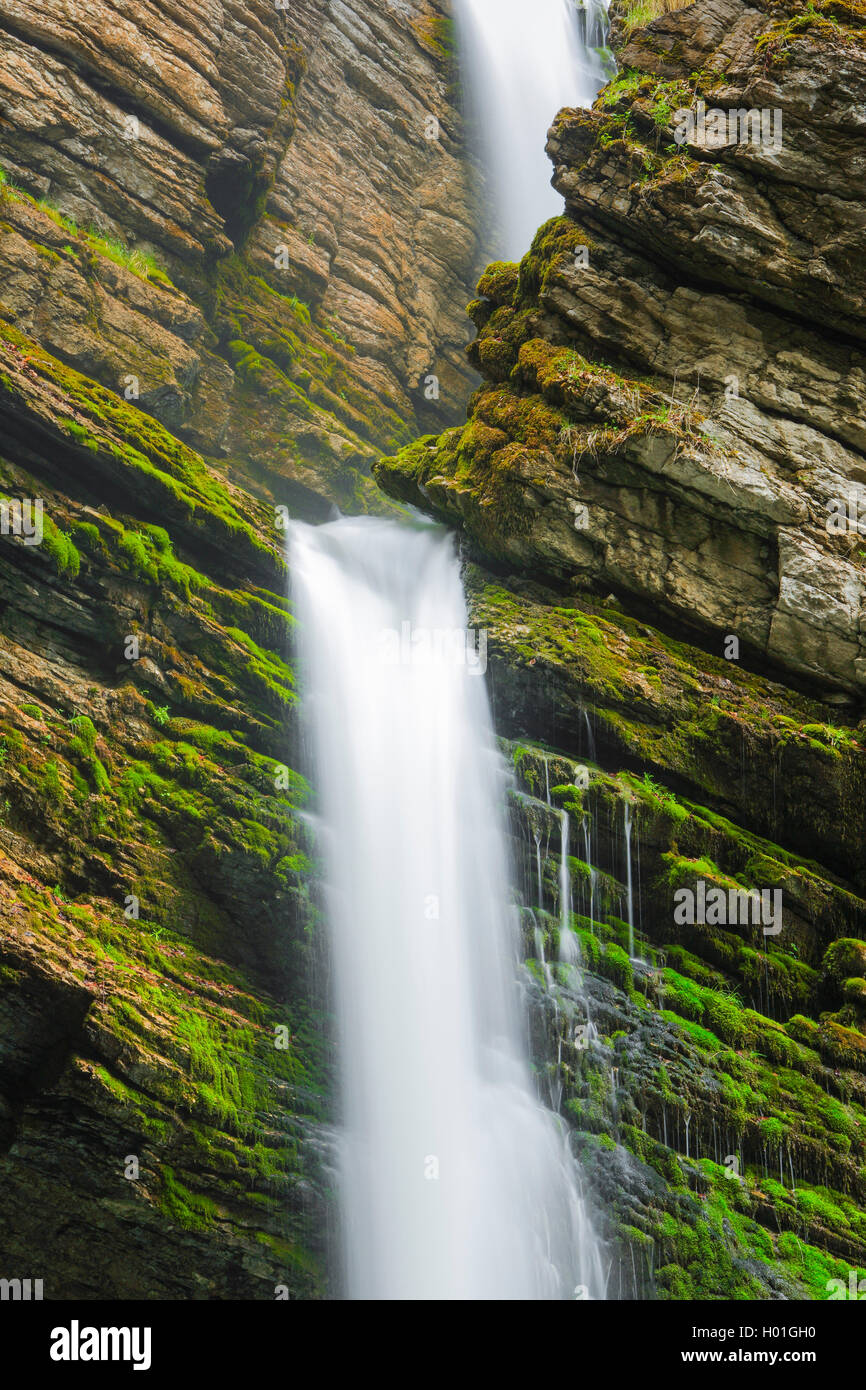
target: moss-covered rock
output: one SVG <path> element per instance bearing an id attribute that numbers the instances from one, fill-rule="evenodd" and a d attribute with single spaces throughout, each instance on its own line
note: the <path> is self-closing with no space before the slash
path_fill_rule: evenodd
<path id="1" fill-rule="evenodd" d="M 43 499 L 45 528 L 41 545 L 8 535 L 0 547 L 0 582 L 15 606 L 5 624 L 0 674 L 0 1226 L 7 1259 L 29 1268 L 37 1250 L 47 1297 L 273 1298 L 278 1284 L 295 1297 L 319 1297 L 327 1287 L 323 1242 L 328 1201 L 317 1155 L 328 1104 L 328 1025 L 309 1002 L 308 969 L 317 931 L 308 833 L 300 815 L 309 789 L 290 765 L 296 702 L 284 562 L 272 510 L 231 484 L 157 422 L 6 327 L 1 409 L 9 426 L 0 467 L 4 496 Z M 89 1255 L 95 1237 L 112 1257 L 95 1265 Z"/>

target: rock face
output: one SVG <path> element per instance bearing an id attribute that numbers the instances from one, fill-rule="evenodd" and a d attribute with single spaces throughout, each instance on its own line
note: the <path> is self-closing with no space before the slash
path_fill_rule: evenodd
<path id="1" fill-rule="evenodd" d="M 862 130 L 866 76 L 862 5 L 751 4 L 706 0 L 634 29 L 619 52 L 620 72 L 590 112 L 561 112 L 548 143 L 568 215 L 543 226 L 522 263 L 488 267 L 469 310 L 479 333 L 468 354 L 483 376 L 464 426 L 421 439 L 375 468 L 384 489 L 457 525 L 464 536 L 472 622 L 487 633 L 494 717 L 514 766 L 513 843 L 526 903 L 525 940 L 536 1057 L 551 1102 L 570 1122 L 613 1257 L 610 1295 L 673 1298 L 827 1298 L 833 1280 L 866 1263 L 866 992 L 859 975 L 866 929 L 864 651 L 866 574 L 863 266 L 856 255 L 866 215 Z M 717 149 L 701 145 L 683 117 L 714 111 L 768 109 L 767 144 L 728 140 Z M 778 922 L 737 910 L 742 892 L 779 904 Z M 579 966 L 561 942 L 566 922 L 579 945 Z M 782 145 L 772 141 L 774 112 L 781 113 Z M 716 907 L 687 912 L 711 893 Z"/>
<path id="2" fill-rule="evenodd" d="M 474 179 L 464 151 L 456 98 L 452 28 L 447 6 L 428 3 L 417 6 L 331 3 L 323 17 L 298 100 L 297 127 L 278 172 L 266 219 L 256 234 L 256 249 L 265 265 L 283 230 L 290 257 L 299 267 L 304 298 L 317 305 L 356 349 L 351 372 L 356 385 L 367 385 L 413 429 L 416 422 L 462 414 L 471 378 L 463 350 L 467 340 L 464 290 L 481 254 Z M 440 379 L 441 405 L 431 400 L 425 378 L 432 373 Z"/>
<path id="3" fill-rule="evenodd" d="M 149 417 L 2 325 L 3 495 L 42 501 L 42 543 L 8 533 L 0 545 L 0 763 L 3 783 L 0 858 L 0 1239 L 9 1277 L 38 1266 L 47 1297 L 272 1297 L 278 1284 L 295 1296 L 316 1297 L 324 1288 L 322 1234 L 329 1225 L 316 1156 L 324 1146 L 326 1042 L 303 995 L 312 946 L 305 833 L 298 814 L 308 792 L 303 777 L 290 770 L 294 698 L 283 566 L 268 507 L 220 482 L 194 453 Z"/>
<path id="4" fill-rule="evenodd" d="M 520 268 L 493 267 L 482 280 L 472 314 L 480 333 L 470 355 L 485 377 L 465 430 L 416 447 L 378 475 L 394 496 L 425 498 L 442 514 L 460 521 L 485 556 L 501 567 L 529 568 L 558 586 L 588 582 L 650 601 L 669 618 L 716 634 L 717 649 L 733 634 L 753 661 L 832 691 L 861 696 L 866 686 L 866 607 L 862 540 L 866 523 L 864 271 L 858 252 L 866 221 L 866 183 L 862 147 L 866 70 L 860 7 L 829 6 L 800 15 L 728 1 L 675 11 L 636 33 L 620 54 L 621 72 L 591 112 L 562 112 L 551 130 L 549 149 L 570 218 L 545 228 Z M 725 142 L 715 147 L 676 140 L 677 112 L 699 107 L 725 112 Z M 749 110 L 766 110 L 767 143 L 740 141 Z"/>
<path id="5" fill-rule="evenodd" d="M 35 11 L 14 1 L 0 8 L 0 160 L 8 178 L 32 198 L 9 208 L 0 246 L 4 272 L 21 291 L 4 296 L 4 308 L 24 329 L 37 326 L 63 358 L 116 391 L 136 377 L 143 407 L 239 474 L 271 487 L 282 501 L 313 514 L 325 504 L 380 505 L 365 479 L 375 454 L 458 417 L 470 383 L 462 310 L 479 256 L 471 178 L 454 101 L 450 25 L 436 0 L 414 8 L 306 0 L 282 9 L 268 0 L 209 5 L 192 27 L 182 7 L 97 5 L 73 17 L 61 0 Z M 140 320 L 130 319 L 129 288 L 92 256 L 95 239 L 165 272 L 155 293 L 133 292 Z"/>

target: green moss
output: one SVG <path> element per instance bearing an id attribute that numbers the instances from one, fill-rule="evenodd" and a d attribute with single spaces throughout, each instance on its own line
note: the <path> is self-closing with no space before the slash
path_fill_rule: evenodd
<path id="1" fill-rule="evenodd" d="M 156 582 L 158 578 L 158 571 L 151 558 L 151 553 L 146 545 L 143 537 L 135 532 L 125 531 L 119 541 L 119 549 L 123 554 L 129 567 L 139 574 Z"/>
<path id="2" fill-rule="evenodd" d="M 33 373 L 62 392 L 75 414 L 65 414 L 59 406 L 56 425 L 85 452 L 98 455 L 112 475 L 112 480 L 194 532 L 209 533 L 210 545 L 227 545 L 240 563 L 251 559 L 259 566 L 265 556 L 271 572 L 285 568 L 274 542 L 266 545 L 241 513 L 226 487 L 208 470 L 201 458 L 152 418 L 143 414 L 123 399 L 62 364 L 6 323 L 0 324 L 0 340 L 27 354 Z M 56 542 L 59 562 L 74 571 L 76 563 L 67 537 Z M 27 414 L 30 387 L 15 385 L 13 389 L 20 397 L 20 408 Z"/>
<path id="3" fill-rule="evenodd" d="M 245 631 L 228 626 L 225 630 L 227 636 L 232 638 L 244 648 L 249 655 L 246 669 L 255 679 L 263 691 L 272 697 L 282 706 L 291 706 L 296 701 L 293 672 L 279 656 L 262 648 Z"/>
<path id="4" fill-rule="evenodd" d="M 623 0 L 618 13 L 627 35 L 636 29 L 643 28 L 664 14 L 689 4 L 691 0 Z M 630 93 L 637 89 L 626 87 L 619 89 Z M 630 76 L 634 70 L 625 70 Z"/>
<path id="5" fill-rule="evenodd" d="M 823 969 L 834 980 L 841 983 L 846 977 L 866 975 L 866 941 L 850 938 L 840 938 L 831 944 L 825 953 L 823 960 Z"/>
<path id="6" fill-rule="evenodd" d="M 56 808 L 60 807 L 66 799 L 64 788 L 60 776 L 57 762 L 52 759 L 45 762 L 38 777 L 37 786 L 40 797 L 48 806 Z"/>
<path id="7" fill-rule="evenodd" d="M 128 248 L 119 238 L 107 238 L 92 229 L 85 234 L 87 242 L 99 255 L 108 259 L 139 277 L 170 288 L 172 282 L 153 254 L 138 248 Z"/>
<path id="8" fill-rule="evenodd" d="M 645 773 L 640 780 L 634 779 L 632 783 L 638 795 L 648 800 L 649 804 L 659 809 L 677 823 L 681 823 L 689 817 L 689 811 L 686 806 L 680 803 L 674 794 L 659 785 L 649 773 Z"/>
<path id="9" fill-rule="evenodd" d="M 118 238 L 106 236 L 92 227 L 83 232 L 75 222 L 47 200 L 36 200 L 22 190 L 15 188 L 9 184 L 4 173 L 2 185 L 5 195 L 17 201 L 29 203 L 36 207 L 71 237 L 77 239 L 78 246 L 66 248 L 76 255 L 84 248 L 124 268 L 140 278 L 170 287 L 172 282 L 153 254 L 138 248 L 130 248 Z M 56 260 L 61 258 L 43 247 L 37 245 L 37 251 Z"/>
<path id="10" fill-rule="evenodd" d="M 79 572 L 81 560 L 80 553 L 70 537 L 55 524 L 48 515 L 43 517 L 43 538 L 42 545 L 51 558 L 58 574 L 67 574 L 74 578 Z"/>
<path id="11" fill-rule="evenodd" d="M 337 502 L 357 512 L 390 510 L 367 477 L 367 466 L 377 452 L 372 439 L 391 449 L 407 443 L 415 432 L 395 411 L 360 381 L 352 362 L 354 350 L 319 311 L 315 314 L 294 294 L 282 293 L 286 273 L 279 272 L 279 288 L 254 271 L 243 254 L 222 259 L 214 268 L 210 316 L 223 352 L 237 373 L 235 412 L 249 417 L 255 438 L 255 465 L 259 469 L 264 461 L 284 474 L 287 463 L 301 479 L 306 469 L 312 470 L 319 491 L 324 481 Z"/>
<path id="12" fill-rule="evenodd" d="M 412 20 L 412 26 L 422 45 L 442 62 L 449 64 L 454 60 L 456 52 L 456 33 L 454 21 L 448 15 L 422 15 Z"/>
<path id="13" fill-rule="evenodd" d="M 704 1006 L 704 1019 L 708 1027 L 733 1046 L 743 1045 L 748 1036 L 748 1031 L 743 1019 L 741 1006 L 738 1001 L 712 990 L 704 990 L 702 995 Z"/>
<path id="14" fill-rule="evenodd" d="M 632 989 L 633 973 L 631 963 L 627 952 L 620 946 L 612 942 L 605 946 L 598 962 L 599 972 L 619 987 L 628 992 Z"/>
<path id="15" fill-rule="evenodd" d="M 487 266 L 477 286 L 478 295 L 497 305 L 511 305 L 517 292 L 519 280 L 519 266 L 513 262 L 496 262 Z"/>
<path id="16" fill-rule="evenodd" d="M 660 1016 L 686 1033 L 700 1047 L 709 1051 L 716 1051 L 724 1045 L 713 1032 L 669 1010 L 660 1010 Z"/>
<path id="17" fill-rule="evenodd" d="M 72 743 L 77 745 L 76 751 L 81 751 L 87 756 L 91 756 L 95 753 L 96 733 L 95 727 L 89 716 L 79 715 L 69 719 L 69 724 L 76 732 L 76 738 Z"/>
<path id="18" fill-rule="evenodd" d="M 806 4 L 796 6 L 798 11 L 774 22 L 769 29 L 759 36 L 755 45 L 755 54 L 762 55 L 766 63 L 781 65 L 787 62 L 792 44 L 806 40 L 836 39 L 840 33 L 839 21 L 828 6 L 808 0 Z"/>
<path id="19" fill-rule="evenodd" d="M 208 1230 L 214 1225 L 218 1212 L 216 1205 L 211 1199 L 199 1194 L 194 1194 L 177 1179 L 173 1169 L 165 1163 L 160 1170 L 161 1188 L 159 1199 L 161 1207 L 168 1217 L 187 1230 Z"/>
<path id="20" fill-rule="evenodd" d="M 582 961 L 592 970 L 598 970 L 601 955 L 601 945 L 598 939 L 590 930 L 579 928 L 575 933 L 579 941 Z"/>
<path id="21" fill-rule="evenodd" d="M 519 272 L 518 298 L 515 302 L 533 300 L 544 293 L 550 277 L 555 273 L 558 264 L 565 258 L 573 259 L 579 248 L 586 246 L 592 252 L 594 244 L 570 218 L 556 217 L 543 224 L 535 236 L 530 250 L 520 263 Z"/>
<path id="22" fill-rule="evenodd" d="M 72 527 L 72 536 L 77 545 L 92 555 L 105 554 L 105 549 L 99 529 L 91 523 L 76 521 Z"/>

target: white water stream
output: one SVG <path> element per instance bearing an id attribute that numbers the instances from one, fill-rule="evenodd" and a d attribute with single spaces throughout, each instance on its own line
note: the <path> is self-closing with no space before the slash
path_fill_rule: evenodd
<path id="1" fill-rule="evenodd" d="M 492 203 L 496 209 L 501 256 L 518 259 L 525 254 L 539 225 L 563 211 L 563 199 L 550 187 L 551 167 L 545 152 L 547 132 L 561 107 L 589 107 L 606 79 L 602 55 L 608 0 L 454 0 L 465 99 L 478 131 L 484 162 L 492 182 Z"/>
<path id="2" fill-rule="evenodd" d="M 510 901 L 510 871 L 504 825 L 505 771 L 494 743 L 480 656 L 466 632 L 467 613 L 453 540 L 438 527 L 351 518 L 318 527 L 292 526 L 290 560 L 299 630 L 305 709 L 320 805 L 341 1056 L 343 1131 L 340 1184 L 344 1237 L 345 1293 L 356 1299 L 556 1299 L 603 1295 L 602 1258 L 581 1198 L 576 1168 L 558 1119 L 540 1104 L 532 1085 L 519 976 L 517 915 Z"/>

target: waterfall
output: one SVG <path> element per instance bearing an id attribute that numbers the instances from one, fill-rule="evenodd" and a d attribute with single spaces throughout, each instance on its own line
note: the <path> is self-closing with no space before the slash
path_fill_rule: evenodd
<path id="1" fill-rule="evenodd" d="M 454 0 L 466 102 L 478 132 L 483 160 L 492 182 L 492 201 L 497 213 L 500 255 L 517 259 L 527 251 L 539 224 L 563 211 L 563 200 L 550 186 L 551 170 L 545 151 L 547 132 L 560 108 L 567 106 L 589 106 L 612 71 L 612 62 L 604 49 L 608 0 L 476 0 Z"/>
<path id="2" fill-rule="evenodd" d="M 510 873 L 504 824 L 506 770 L 494 742 L 480 658 L 467 632 L 467 614 L 454 542 L 437 526 L 362 518 L 291 528 L 289 555 L 299 635 L 305 719 L 319 804 L 341 1067 L 341 1145 L 339 1186 L 344 1250 L 344 1292 L 354 1299 L 551 1299 L 604 1296 L 601 1256 L 580 1196 L 579 1175 L 560 1123 L 535 1096 L 530 1074 L 519 964 L 519 923 L 509 898 Z"/>

